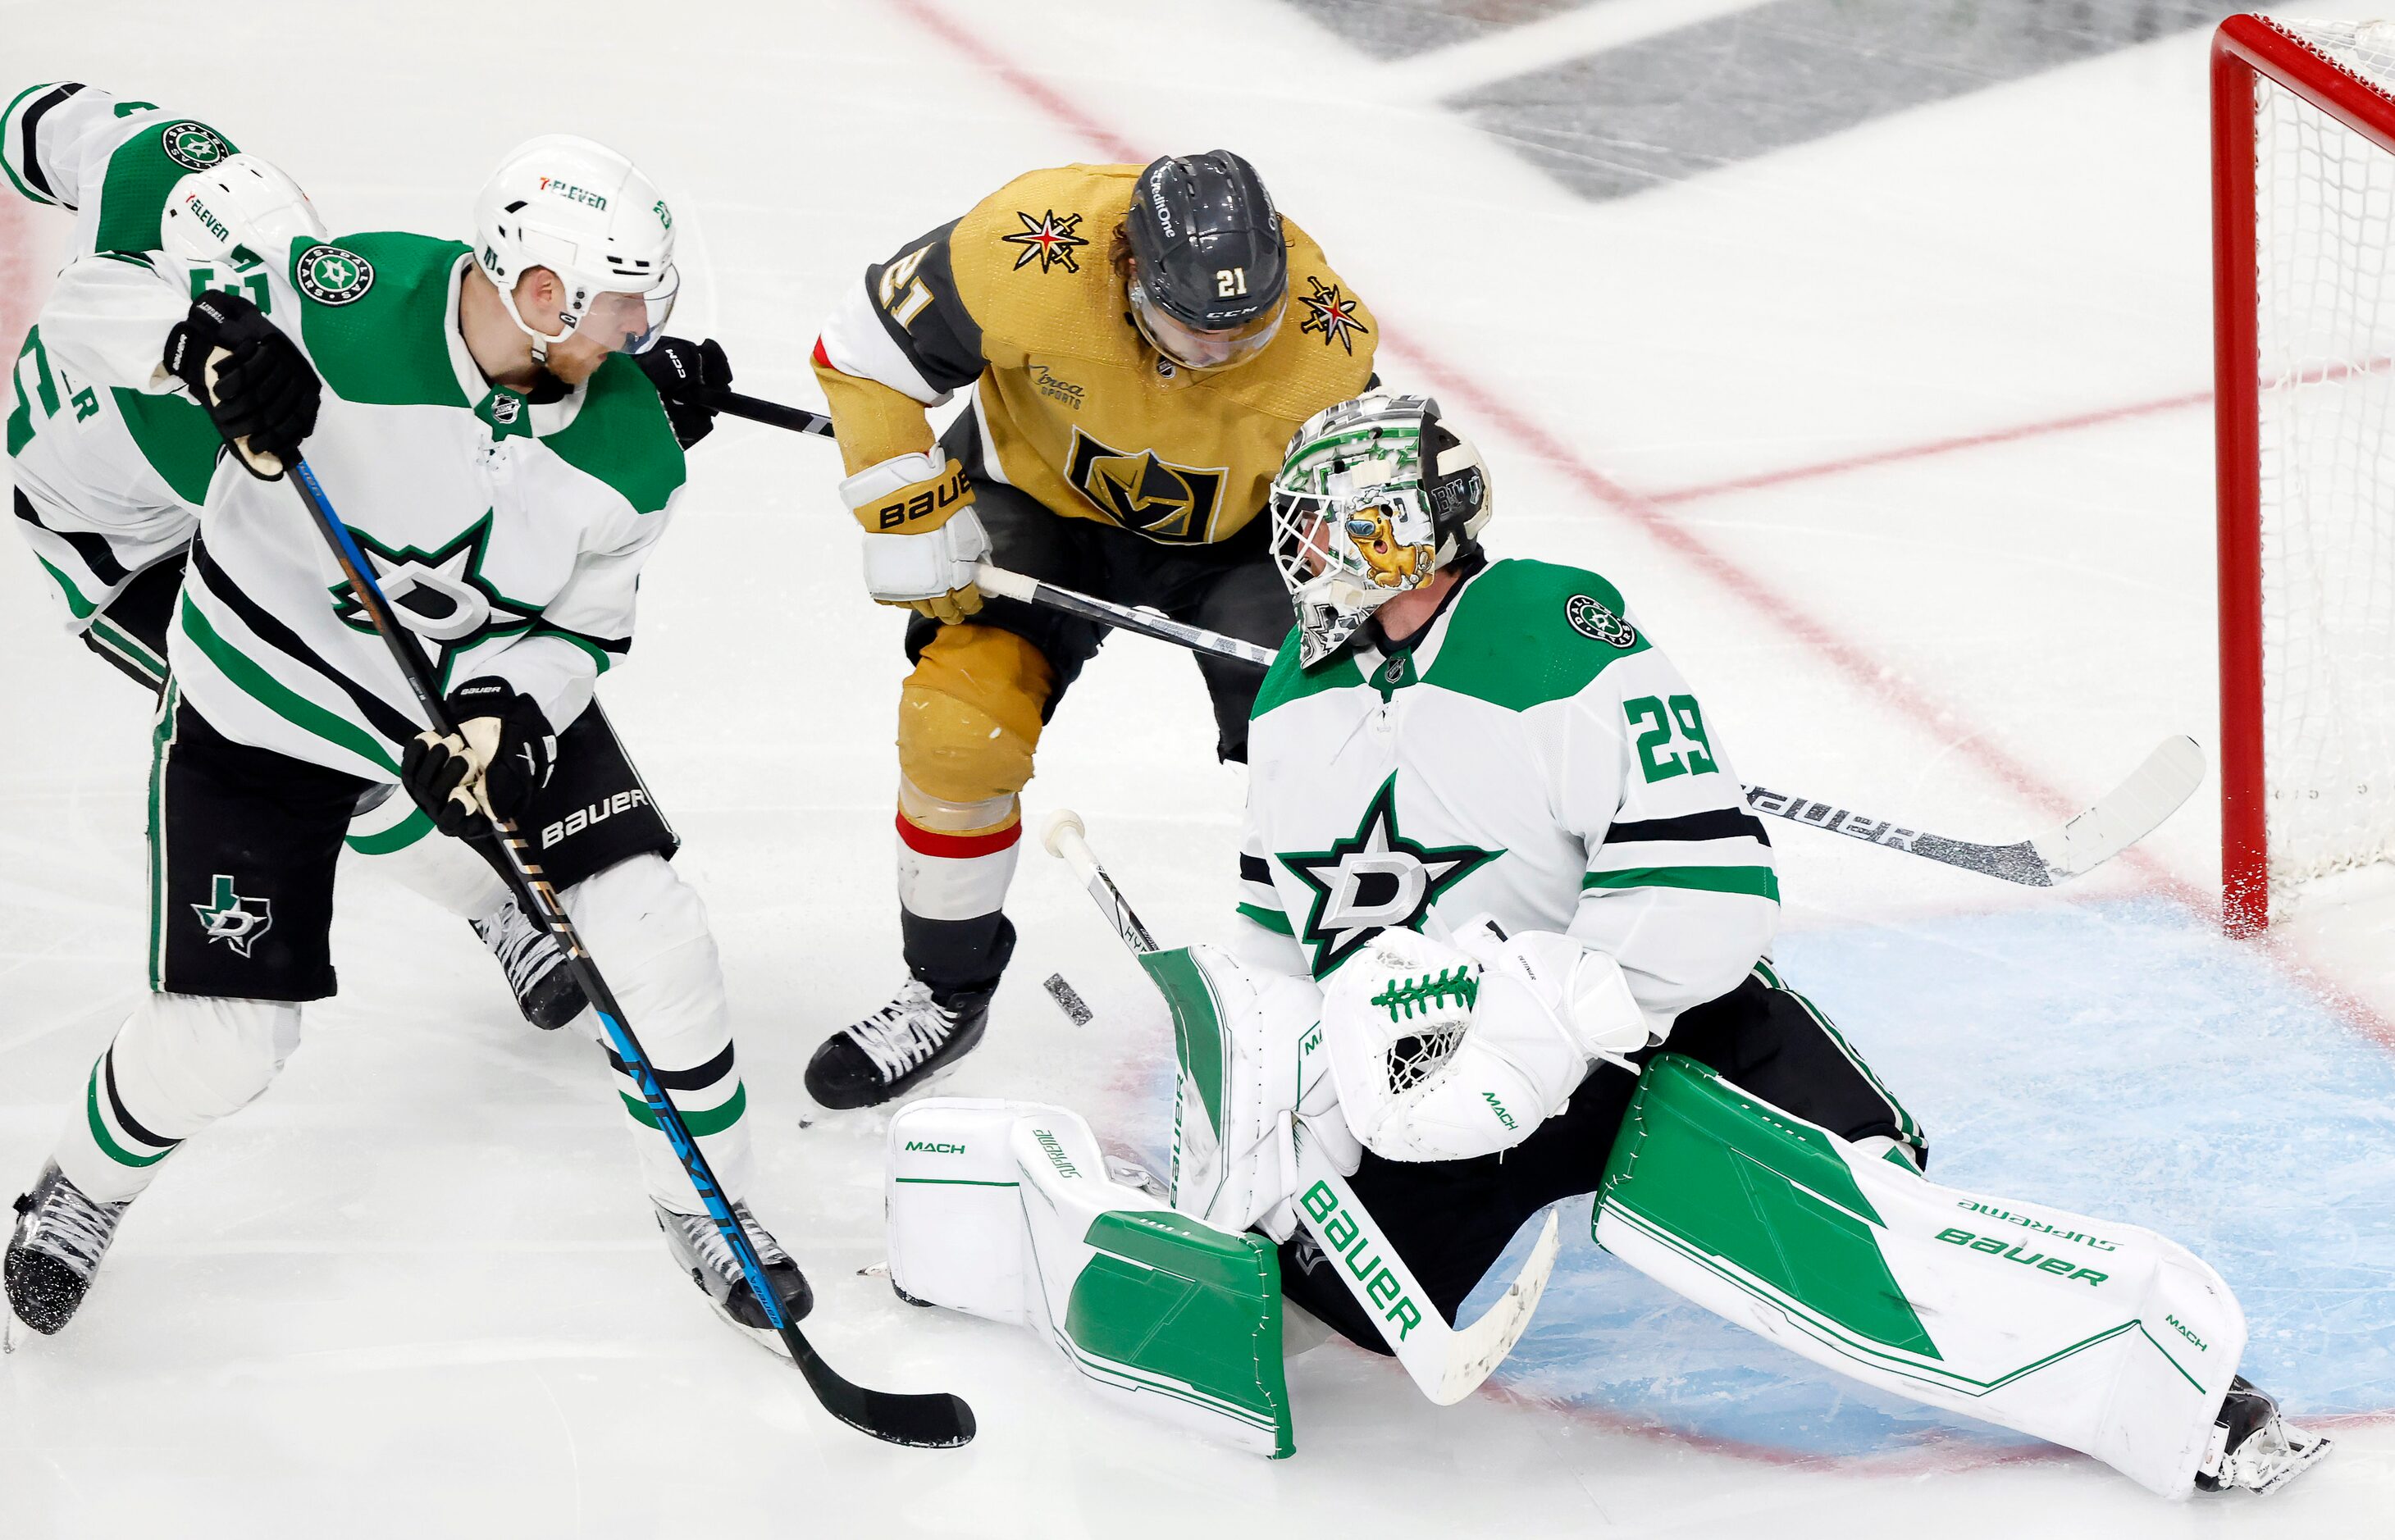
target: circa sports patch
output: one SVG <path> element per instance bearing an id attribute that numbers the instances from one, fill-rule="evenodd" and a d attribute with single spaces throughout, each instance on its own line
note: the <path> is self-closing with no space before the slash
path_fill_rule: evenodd
<path id="1" fill-rule="evenodd" d="M 344 248 L 327 244 L 317 244 L 302 253 L 294 265 L 295 281 L 305 295 L 322 304 L 336 306 L 351 303 L 368 292 L 375 279 L 374 269 L 366 259 Z"/>
<path id="2" fill-rule="evenodd" d="M 170 160 L 189 171 L 202 171 L 222 161 L 233 152 L 230 144 L 218 133 L 205 125 L 191 121 L 180 121 L 168 125 L 161 133 L 161 147 Z"/>
<path id="3" fill-rule="evenodd" d="M 1566 617 L 1572 628 L 1587 638 L 1624 650 L 1637 645 L 1638 633 L 1625 619 L 1593 596 L 1572 595 L 1566 602 Z"/>

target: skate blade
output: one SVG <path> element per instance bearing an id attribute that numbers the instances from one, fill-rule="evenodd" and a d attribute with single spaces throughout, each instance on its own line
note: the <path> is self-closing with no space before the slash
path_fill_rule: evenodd
<path id="1" fill-rule="evenodd" d="M 740 1321 L 720 1302 L 708 1295 L 707 1302 L 710 1310 L 737 1334 L 785 1362 L 793 1362 L 790 1352 L 779 1333 L 769 1328 L 763 1329 L 752 1327 Z"/>
<path id="2" fill-rule="evenodd" d="M 2257 1495 L 2266 1494 L 2278 1490 L 2324 1456 L 2333 1446 L 2333 1440 L 2324 1435 L 2308 1435 L 2296 1428 L 2284 1428 L 2288 1447 L 2286 1455 L 2267 1481 L 2254 1489 Z"/>

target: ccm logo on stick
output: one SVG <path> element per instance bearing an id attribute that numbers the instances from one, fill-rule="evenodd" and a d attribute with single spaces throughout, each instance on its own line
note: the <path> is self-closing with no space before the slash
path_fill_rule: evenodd
<path id="1" fill-rule="evenodd" d="M 547 849 L 589 827 L 633 808 L 647 805 L 648 800 L 643 790 L 637 788 L 615 794 L 602 801 L 578 809 L 565 819 L 549 823 L 543 828 L 540 841 L 542 849 Z"/>

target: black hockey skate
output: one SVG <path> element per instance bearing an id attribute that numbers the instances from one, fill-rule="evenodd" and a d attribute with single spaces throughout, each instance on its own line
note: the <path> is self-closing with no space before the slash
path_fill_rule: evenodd
<path id="1" fill-rule="evenodd" d="M 50 1163 L 31 1191 L 13 1200 L 17 1218 L 5 1259 L 5 1287 L 11 1310 L 26 1325 L 44 1335 L 56 1334 L 72 1319 L 84 1298 L 130 1202 L 101 1203 L 88 1197 Z"/>
<path id="2" fill-rule="evenodd" d="M 2309 1433 L 2284 1423 L 2274 1400 L 2240 1375 L 2235 1377 L 2221 1408 L 2205 1460 L 2194 1480 L 2201 1491 L 2243 1490 L 2262 1494 L 2276 1490 L 2327 1453 L 2332 1441 L 2324 1436 Z"/>
<path id="3" fill-rule="evenodd" d="M 827 1109 L 844 1110 L 880 1104 L 903 1095 L 970 1051 L 982 1037 L 995 987 L 941 994 L 919 980 L 910 980 L 891 1003 L 824 1041 L 809 1062 L 804 1080 L 810 1094 Z"/>
<path id="4" fill-rule="evenodd" d="M 589 1003 L 556 941 L 524 915 L 512 898 L 485 918 L 469 921 L 477 935 L 501 965 L 525 1020 L 542 1030 L 557 1030 L 580 1014 Z"/>
<path id="5" fill-rule="evenodd" d="M 788 1356 L 777 1332 L 769 1324 L 737 1259 L 708 1214 L 681 1214 L 656 1204 L 655 1217 L 679 1266 L 688 1272 L 721 1317 L 775 1351 Z M 812 1311 L 812 1289 L 798 1266 L 770 1233 L 758 1224 L 745 1201 L 732 1206 L 763 1265 L 787 1319 L 796 1323 Z"/>

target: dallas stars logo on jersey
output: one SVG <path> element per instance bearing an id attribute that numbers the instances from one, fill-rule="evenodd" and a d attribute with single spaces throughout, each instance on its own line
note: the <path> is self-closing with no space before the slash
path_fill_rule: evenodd
<path id="1" fill-rule="evenodd" d="M 404 625 L 433 647 L 438 679 L 445 691 L 454 659 L 488 638 L 527 631 L 540 615 L 540 608 L 509 599 L 481 574 L 494 516 L 487 512 L 473 526 L 435 551 L 426 552 L 409 546 L 393 550 L 351 526 L 351 533 L 375 569 L 375 578 Z M 330 589 L 337 615 L 354 629 L 373 634 L 373 621 L 347 580 Z"/>
<path id="2" fill-rule="evenodd" d="M 254 946 L 273 925 L 270 900 L 242 896 L 236 892 L 234 876 L 217 873 L 212 878 L 212 894 L 210 902 L 191 904 L 206 934 L 208 943 L 223 941 L 242 958 L 250 957 Z"/>
<path id="3" fill-rule="evenodd" d="M 1279 862 L 1314 890 L 1314 900 L 1297 941 L 1312 949 L 1311 972 L 1319 979 L 1383 928 L 1417 928 L 1439 895 L 1502 853 L 1469 846 L 1430 849 L 1402 836 L 1395 810 L 1396 774 L 1392 774 L 1371 799 L 1356 832 L 1320 852 L 1278 854 Z"/>

